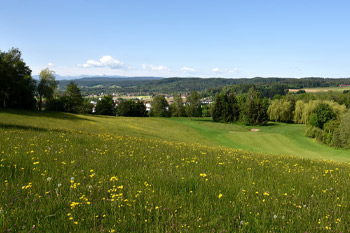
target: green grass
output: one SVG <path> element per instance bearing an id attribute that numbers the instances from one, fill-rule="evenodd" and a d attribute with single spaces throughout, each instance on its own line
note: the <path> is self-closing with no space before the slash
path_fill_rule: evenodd
<path id="1" fill-rule="evenodd" d="M 343 163 L 305 159 L 283 155 L 269 155 L 262 153 L 244 151 L 218 145 L 229 145 L 235 134 L 249 133 L 249 127 L 214 123 L 207 121 L 191 121 L 186 119 L 124 118 L 87 116 L 59 113 L 41 113 L 26 111 L 6 111 L 0 110 L 0 232 L 23 232 L 214 232 L 346 232 L 350 227 L 350 217 L 348 213 L 350 206 L 350 189 L 348 184 L 350 169 L 349 163 Z M 298 135 L 302 130 L 278 123 L 253 133 L 282 135 L 282 130 L 287 136 L 294 131 Z M 242 139 L 240 143 L 244 146 L 254 148 Z"/>
<path id="2" fill-rule="evenodd" d="M 350 161 L 350 150 L 336 149 L 319 143 L 304 135 L 304 125 L 279 123 L 271 123 L 267 126 L 260 127 L 256 126 L 248 126 L 236 124 L 225 124 L 212 122 L 210 119 L 196 119 L 192 121 L 186 118 L 171 118 L 171 121 L 174 121 L 191 128 L 197 131 L 201 135 L 216 142 L 221 145 L 227 147 L 266 153 L 286 155 L 292 155 L 314 159 L 325 159 L 339 161 Z M 253 128 L 261 129 L 257 132 L 251 132 L 252 127 Z"/>

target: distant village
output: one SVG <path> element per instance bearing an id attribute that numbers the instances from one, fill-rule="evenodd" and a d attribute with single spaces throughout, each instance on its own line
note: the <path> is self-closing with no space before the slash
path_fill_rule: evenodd
<path id="1" fill-rule="evenodd" d="M 113 99 L 116 107 L 122 100 L 132 100 L 136 102 L 139 101 L 143 102 L 146 107 L 146 111 L 148 112 L 152 109 L 152 104 L 153 96 L 140 96 L 139 93 L 129 93 L 125 95 L 121 95 L 117 93 L 112 93 Z M 94 99 L 89 102 L 94 105 L 93 112 L 94 114 L 95 110 L 95 107 L 97 103 L 97 101 L 102 99 L 102 98 L 105 94 L 103 93 L 98 94 L 100 95 L 91 95 L 91 94 L 86 97 L 89 99 Z M 202 106 L 207 105 L 211 105 L 213 102 L 213 98 L 211 97 L 201 98 L 200 101 Z M 169 94 L 160 94 L 158 95 L 163 95 L 167 101 L 169 106 L 173 103 L 174 103 L 174 96 Z M 186 94 L 180 94 L 184 106 L 187 104 L 186 100 L 188 95 Z"/>

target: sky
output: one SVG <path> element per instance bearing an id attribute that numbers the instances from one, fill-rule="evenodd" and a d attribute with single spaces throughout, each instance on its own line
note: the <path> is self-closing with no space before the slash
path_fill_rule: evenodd
<path id="1" fill-rule="evenodd" d="M 350 77 L 350 1 L 326 0 L 293 0 L 288 1 L 274 0 L 233 0 L 229 1 L 213 0 L 138 0 L 41 0 L 0 0 L 0 51 L 8 51 L 11 47 L 18 48 L 22 53 L 22 58 L 32 70 L 32 75 L 37 75 L 43 69 L 48 67 L 59 75 L 66 76 L 92 75 L 149 76 L 168 77 L 213 77 L 236 78 L 267 77 L 324 77 L 337 78 Z"/>

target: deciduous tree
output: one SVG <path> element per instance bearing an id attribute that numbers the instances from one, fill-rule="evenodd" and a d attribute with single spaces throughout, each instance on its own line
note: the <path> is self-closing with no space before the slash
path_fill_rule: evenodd
<path id="1" fill-rule="evenodd" d="M 40 76 L 40 80 L 38 85 L 37 90 L 39 97 L 39 109 L 41 112 L 42 108 L 42 100 L 44 96 L 48 101 L 49 101 L 53 99 L 54 92 L 57 87 L 57 83 L 55 80 L 54 71 L 49 70 L 49 68 L 46 68 L 41 71 L 39 75 Z"/>

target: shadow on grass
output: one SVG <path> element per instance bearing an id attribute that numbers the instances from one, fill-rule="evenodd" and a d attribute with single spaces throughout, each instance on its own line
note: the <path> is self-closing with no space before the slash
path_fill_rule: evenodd
<path id="1" fill-rule="evenodd" d="M 67 132 L 66 130 L 56 129 L 50 129 L 42 128 L 38 127 L 28 126 L 13 124 L 6 124 L 0 123 L 0 128 L 5 129 L 16 129 L 32 131 L 47 132 Z"/>
<path id="2" fill-rule="evenodd" d="M 58 119 L 62 120 L 81 121 L 95 121 L 93 120 L 89 119 L 79 116 L 81 115 L 77 115 L 70 113 L 61 112 L 49 111 L 43 111 L 41 112 L 32 110 L 14 109 L 0 109 L 0 113 L 4 113 L 17 115 L 35 117 L 41 117 Z"/>

